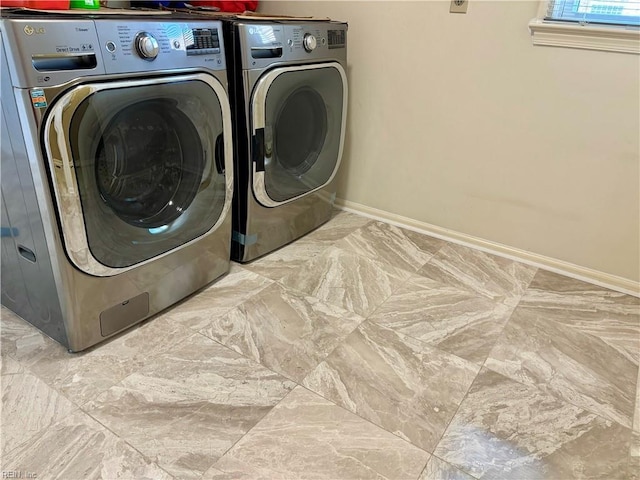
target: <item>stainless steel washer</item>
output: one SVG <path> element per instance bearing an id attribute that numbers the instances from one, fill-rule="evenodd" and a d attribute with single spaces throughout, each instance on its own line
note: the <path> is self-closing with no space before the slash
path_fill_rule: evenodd
<path id="1" fill-rule="evenodd" d="M 80 351 L 166 308 L 229 271 L 233 179 L 231 121 L 222 30 L 219 21 L 173 17 L 75 17 L 9 14 L 0 22 L 2 57 L 2 303 L 72 351 Z"/>

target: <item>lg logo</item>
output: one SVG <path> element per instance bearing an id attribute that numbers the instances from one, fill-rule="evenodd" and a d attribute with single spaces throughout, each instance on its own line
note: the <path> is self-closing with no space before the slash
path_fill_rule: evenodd
<path id="1" fill-rule="evenodd" d="M 24 28 L 24 33 L 29 36 L 33 35 L 34 34 L 44 34 L 45 32 L 45 28 L 43 27 L 35 27 L 35 28 L 27 24 Z"/>

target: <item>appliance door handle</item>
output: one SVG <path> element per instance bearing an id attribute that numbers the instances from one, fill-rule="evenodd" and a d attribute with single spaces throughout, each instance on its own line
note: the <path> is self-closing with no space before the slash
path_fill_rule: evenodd
<path id="1" fill-rule="evenodd" d="M 271 58 L 278 58 L 282 57 L 283 53 L 283 47 L 279 46 L 262 46 L 260 47 L 251 47 L 251 54 L 252 58 L 260 59 Z"/>
<path id="2" fill-rule="evenodd" d="M 261 129 L 256 129 L 253 138 L 253 143 L 254 161 L 256 165 L 256 172 L 265 171 L 265 147 L 264 128 L 259 128 Z"/>
<path id="3" fill-rule="evenodd" d="M 215 163 L 218 174 L 225 175 L 225 165 L 224 142 L 224 137 L 222 133 L 218 135 L 215 144 Z"/>

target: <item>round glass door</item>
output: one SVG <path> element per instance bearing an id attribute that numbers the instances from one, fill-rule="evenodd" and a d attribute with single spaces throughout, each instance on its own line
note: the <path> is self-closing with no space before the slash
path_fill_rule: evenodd
<path id="1" fill-rule="evenodd" d="M 305 86 L 297 89 L 285 99 L 276 114 L 273 129 L 273 156 L 284 170 L 296 176 L 301 176 L 311 169 L 317 161 L 327 136 L 327 111 L 322 96 L 314 89 Z"/>
<path id="2" fill-rule="evenodd" d="M 67 245 L 67 249 L 77 265 L 90 273 L 103 274 L 92 262 L 113 269 L 129 267 L 179 247 L 212 230 L 221 217 L 230 200 L 230 190 L 225 173 L 223 132 L 229 115 L 227 106 L 223 109 L 220 98 L 224 90 L 215 78 L 200 73 L 161 81 L 145 80 L 79 86 L 60 101 L 68 103 L 68 108 L 55 109 L 48 126 L 50 142 L 48 149 L 54 165 L 54 180 L 60 199 L 59 206 L 66 243 L 79 246 L 85 242 L 89 255 L 78 254 Z M 53 140 L 62 127 L 68 137 L 68 152 Z M 82 218 L 82 231 L 74 227 L 77 216 Z M 56 170 L 72 164 L 66 176 Z M 65 115 L 69 115 L 68 128 L 57 126 L 66 124 Z M 62 166 L 56 164 L 56 158 L 62 158 Z"/>
<path id="3" fill-rule="evenodd" d="M 122 221 L 134 226 L 144 228 L 158 228 L 174 221 L 190 206 L 195 197 L 204 172 L 205 154 L 198 132 L 189 117 L 164 98 L 136 103 L 122 109 L 106 125 L 96 151 L 95 168 L 96 184 L 100 197 Z"/>
<path id="4" fill-rule="evenodd" d="M 268 73 L 256 89 L 253 99 L 254 112 L 264 111 L 264 118 L 254 119 L 254 130 L 263 126 L 264 148 L 264 172 L 259 172 L 254 179 L 254 192 L 261 203 L 271 207 L 306 194 L 327 184 L 334 176 L 339 164 L 344 136 L 344 116 L 346 112 L 346 78 L 340 64 L 321 65 L 281 68 Z M 264 108 L 257 107 L 260 102 L 264 103 Z"/>

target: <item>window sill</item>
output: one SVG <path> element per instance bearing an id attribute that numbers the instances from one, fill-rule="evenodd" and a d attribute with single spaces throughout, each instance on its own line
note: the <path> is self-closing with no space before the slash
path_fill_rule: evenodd
<path id="1" fill-rule="evenodd" d="M 640 54 L 640 30 L 620 27 L 602 27 L 546 22 L 539 18 L 535 18 L 529 23 L 532 39 L 534 45 L 554 46 L 574 48 Z"/>

